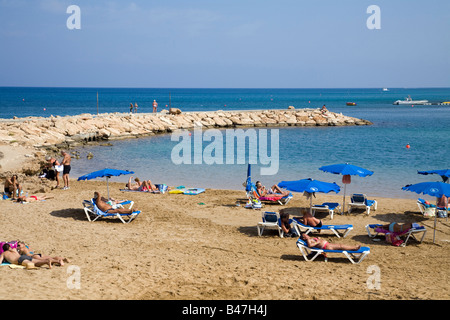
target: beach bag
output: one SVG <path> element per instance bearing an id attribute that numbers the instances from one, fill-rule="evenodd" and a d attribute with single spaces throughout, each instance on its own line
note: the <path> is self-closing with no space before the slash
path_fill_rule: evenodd
<path id="1" fill-rule="evenodd" d="M 446 210 L 438 210 L 437 217 L 440 218 L 447 218 L 448 216 L 448 214 Z"/>
<path id="2" fill-rule="evenodd" d="M 156 185 L 158 189 L 161 193 L 165 193 L 167 191 L 168 187 L 166 184 L 158 184 Z"/>
<path id="3" fill-rule="evenodd" d="M 251 204 L 253 209 L 260 209 L 262 208 L 262 204 L 260 200 L 256 199 L 252 199 Z"/>
<path id="4" fill-rule="evenodd" d="M 387 233 L 385 234 L 386 242 L 387 242 L 394 246 L 400 246 L 403 242 L 396 234 L 392 233 Z"/>
<path id="5" fill-rule="evenodd" d="M 432 207 L 429 207 L 424 210 L 424 216 L 427 217 L 433 217 L 435 216 L 436 208 Z"/>

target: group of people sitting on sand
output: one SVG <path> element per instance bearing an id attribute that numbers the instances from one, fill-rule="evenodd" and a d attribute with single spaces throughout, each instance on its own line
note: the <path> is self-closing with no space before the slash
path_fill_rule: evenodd
<path id="1" fill-rule="evenodd" d="M 66 263 L 71 262 L 67 258 L 58 256 L 54 256 L 54 257 L 47 255 L 35 253 L 22 241 L 17 241 L 17 247 L 13 248 L 14 245 L 10 243 L 4 243 L 2 247 L 2 251 L 3 251 L 0 255 L 0 263 L 6 261 L 11 264 L 16 265 L 23 266 L 27 269 L 33 269 L 46 265 L 50 268 L 54 265 L 62 266 Z"/>
<path id="2" fill-rule="evenodd" d="M 136 177 L 134 180 L 135 182 L 134 184 L 132 181 L 133 176 L 130 176 L 128 183 L 126 184 L 126 188 L 129 190 L 138 191 L 157 192 L 160 190 L 155 186 L 157 185 L 152 184 L 151 180 L 145 180 L 141 182 L 139 178 Z"/>

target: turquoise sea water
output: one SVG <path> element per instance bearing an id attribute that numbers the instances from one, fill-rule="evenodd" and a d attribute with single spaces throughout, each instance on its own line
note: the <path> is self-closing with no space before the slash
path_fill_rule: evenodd
<path id="1" fill-rule="evenodd" d="M 347 193 L 362 192 L 370 196 L 417 198 L 416 194 L 400 190 L 405 184 L 441 179 L 437 176 L 425 176 L 416 174 L 418 170 L 442 169 L 450 167 L 450 106 L 437 105 L 417 106 L 393 106 L 393 102 L 409 95 L 415 100 L 426 99 L 432 102 L 450 101 L 450 88 L 408 89 L 390 88 L 387 93 L 379 89 L 95 89 L 73 88 L 0 88 L 0 118 L 32 116 L 69 115 L 84 113 L 96 113 L 96 95 L 99 91 L 99 112 L 128 112 L 130 103 L 138 103 L 140 112 L 150 112 L 153 98 L 162 106 L 169 103 L 169 92 L 171 106 L 188 111 L 271 109 L 284 109 L 291 105 L 297 108 L 317 108 L 326 103 L 328 110 L 372 121 L 373 126 L 329 127 L 291 127 L 275 128 L 279 134 L 279 169 L 276 175 L 260 176 L 261 161 L 251 167 L 253 180 L 260 180 L 267 186 L 281 181 L 311 178 L 337 183 L 343 188 L 342 177 L 317 170 L 320 166 L 347 162 L 375 171 L 372 176 L 364 178 L 352 177 L 352 183 L 347 186 Z M 169 185 L 212 188 L 243 189 L 242 184 L 246 178 L 247 164 L 173 164 L 170 153 L 179 142 L 171 140 L 170 135 L 112 142 L 114 147 L 97 146 L 80 149 L 82 158 L 73 162 L 72 178 L 105 167 L 134 170 L 136 176 Z M 85 156 L 89 151 L 94 154 L 94 160 L 87 160 Z M 111 179 L 117 181 L 127 181 L 127 176 Z M 357 106 L 346 106 L 346 102 L 356 102 Z M 205 141 L 202 148 L 207 147 L 211 142 Z"/>

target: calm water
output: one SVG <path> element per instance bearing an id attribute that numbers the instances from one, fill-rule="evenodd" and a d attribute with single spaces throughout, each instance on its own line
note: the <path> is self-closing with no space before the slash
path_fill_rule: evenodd
<path id="1" fill-rule="evenodd" d="M 150 112 L 153 99 L 157 100 L 161 107 L 170 104 L 185 111 L 269 109 L 284 109 L 291 105 L 297 108 L 308 107 L 316 108 L 326 104 L 329 110 L 372 121 L 372 126 L 302 128 L 298 127 L 276 128 L 279 132 L 279 170 L 275 176 L 260 176 L 261 161 L 252 166 L 252 178 L 268 185 L 282 181 L 310 178 L 337 183 L 343 187 L 340 176 L 322 172 L 318 168 L 324 165 L 347 162 L 372 170 L 374 174 L 367 178 L 352 177 L 352 183 L 347 186 L 347 194 L 354 192 L 363 192 L 371 196 L 385 196 L 417 199 L 416 194 L 400 190 L 406 184 L 441 179 L 437 176 L 424 176 L 416 174 L 418 170 L 441 169 L 450 167 L 449 147 L 450 137 L 450 106 L 435 105 L 427 106 L 392 106 L 394 101 L 410 95 L 414 99 L 426 99 L 432 102 L 450 101 L 450 88 L 422 89 L 391 89 L 387 92 L 377 89 L 93 89 L 71 88 L 0 88 L 0 118 L 32 116 L 71 115 L 97 112 L 96 95 L 99 91 L 99 112 L 128 112 L 130 103 L 139 103 L 138 111 Z M 133 170 L 141 178 L 151 179 L 155 183 L 164 183 L 175 186 L 182 185 L 194 187 L 240 189 L 246 177 L 247 164 L 219 165 L 196 164 L 186 165 L 175 165 L 171 159 L 172 149 L 179 143 L 168 135 L 114 142 L 112 147 L 86 147 L 81 150 L 81 159 L 73 161 L 72 178 L 105 167 Z M 88 152 L 94 153 L 94 160 L 85 159 Z M 112 181 L 126 181 L 128 177 L 117 177 Z M 356 102 L 357 106 L 348 107 L 345 102 Z M 212 142 L 204 141 L 202 147 L 206 147 Z M 412 148 L 406 149 L 408 143 Z"/>

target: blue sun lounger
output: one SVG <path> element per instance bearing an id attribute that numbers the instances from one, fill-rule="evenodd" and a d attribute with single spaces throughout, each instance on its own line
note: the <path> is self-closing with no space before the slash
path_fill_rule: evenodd
<path id="1" fill-rule="evenodd" d="M 348 224 L 340 225 L 323 225 L 320 227 L 314 227 L 307 225 L 305 225 L 298 220 L 294 218 L 293 219 L 293 225 L 299 235 L 301 231 L 302 232 L 306 232 L 306 234 L 308 234 L 313 231 L 332 231 L 338 238 L 343 237 L 343 238 L 347 236 L 350 231 L 353 230 L 353 225 Z"/>
<path id="2" fill-rule="evenodd" d="M 299 238 L 296 243 L 297 246 L 301 252 L 303 256 L 306 261 L 312 261 L 316 259 L 320 254 L 325 254 L 325 262 L 329 261 L 326 254 L 331 253 L 336 253 L 343 254 L 349 259 L 352 264 L 358 264 L 363 261 L 366 256 L 370 253 L 370 247 L 362 247 L 358 250 L 354 251 L 336 250 L 331 250 L 315 248 L 311 248 L 307 246 L 306 242 Z"/>
<path id="3" fill-rule="evenodd" d="M 412 237 L 412 238 L 420 243 L 422 243 L 427 231 L 425 227 L 419 225 L 413 224 L 413 227 L 407 231 L 399 235 L 400 236 L 406 236 L 406 237 L 405 241 L 399 246 L 405 247 L 407 244 L 408 240 Z M 365 228 L 370 238 L 375 238 L 381 233 L 385 236 L 385 232 L 378 232 L 377 229 L 378 228 L 384 225 L 381 224 L 368 224 Z M 415 237 L 415 234 L 420 234 L 418 233 L 423 233 L 421 238 L 420 240 Z"/>
<path id="4" fill-rule="evenodd" d="M 341 208 L 339 203 L 326 202 L 320 205 L 316 205 L 312 206 L 312 215 L 314 216 L 316 211 L 325 211 L 329 213 L 330 214 L 330 218 L 333 219 L 333 215 L 335 210 L 337 209 L 340 213 L 341 212 Z"/>
<path id="5" fill-rule="evenodd" d="M 98 219 L 103 217 L 107 217 L 118 218 L 121 222 L 125 223 L 129 223 L 137 217 L 141 212 L 142 211 L 135 211 L 131 213 L 107 213 L 100 210 L 95 203 L 94 199 L 91 200 L 91 205 L 86 205 L 83 202 L 84 206 L 84 210 L 87 217 L 90 222 L 96 221 Z M 130 210 L 134 202 L 130 201 L 130 205 L 131 203 Z M 92 214 L 95 218 L 92 220 L 90 216 Z M 127 220 L 123 219 L 127 217 Z"/>
<path id="6" fill-rule="evenodd" d="M 370 214 L 370 210 L 373 206 L 373 210 L 376 211 L 377 209 L 377 201 L 375 200 L 368 200 L 365 194 L 354 194 L 350 197 L 351 201 L 348 205 L 348 213 L 351 213 L 352 209 L 355 208 L 360 209 L 364 209 L 367 213 L 368 216 Z"/>

